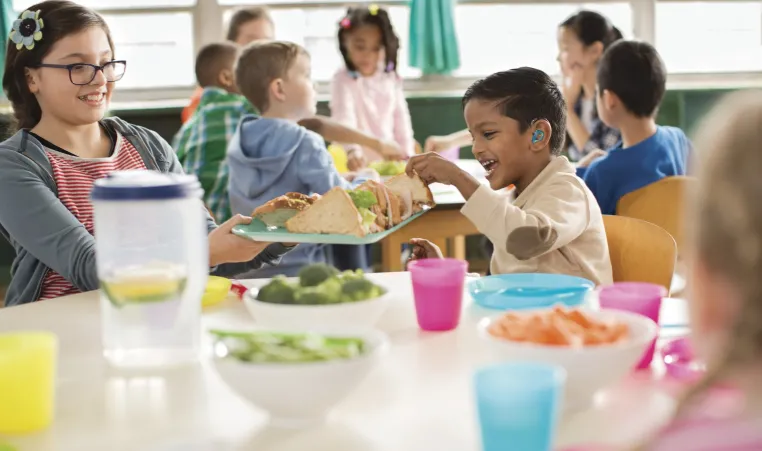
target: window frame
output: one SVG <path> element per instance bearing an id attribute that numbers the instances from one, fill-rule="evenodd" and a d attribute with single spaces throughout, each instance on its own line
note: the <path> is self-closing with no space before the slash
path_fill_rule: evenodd
<path id="1" fill-rule="evenodd" d="M 241 4 L 222 5 L 216 0 L 198 0 L 191 6 L 144 8 L 118 8 L 98 9 L 102 14 L 117 15 L 128 15 L 145 13 L 190 12 L 193 19 L 193 44 L 194 54 L 204 45 L 224 38 L 225 25 L 223 19 L 225 11 L 247 5 Z M 762 87 L 762 71 L 749 72 L 707 73 L 689 73 L 669 74 L 668 87 L 674 89 L 714 89 Z M 158 88 L 138 88 L 116 89 L 113 103 L 126 106 L 153 105 L 165 107 L 185 104 L 195 88 L 193 85 Z M 476 79 L 472 77 L 442 76 L 424 76 L 405 79 L 405 92 L 412 97 L 435 96 L 448 96 L 459 97 L 468 85 Z M 695 0 L 578 0 L 582 3 L 612 3 L 628 1 L 632 9 L 633 33 L 635 38 L 654 43 L 656 30 L 656 5 L 658 1 L 679 2 L 689 2 Z M 355 3 L 344 0 L 321 0 L 309 3 L 297 0 L 285 0 L 273 2 L 261 1 L 271 9 L 280 9 L 297 7 L 306 9 L 344 6 Z M 458 0 L 462 4 L 543 4 L 568 3 L 574 0 Z M 321 81 L 316 84 L 319 99 L 326 99 L 330 89 L 328 81 Z M 407 0 L 381 0 L 375 2 L 382 6 L 398 6 L 407 4 Z M 728 2 L 749 1 L 745 0 L 721 0 Z"/>

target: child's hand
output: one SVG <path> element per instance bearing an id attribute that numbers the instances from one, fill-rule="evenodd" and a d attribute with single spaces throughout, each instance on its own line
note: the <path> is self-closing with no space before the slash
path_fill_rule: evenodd
<path id="1" fill-rule="evenodd" d="M 433 152 L 438 153 L 450 149 L 454 146 L 449 137 L 445 136 L 431 136 L 426 139 L 424 146 L 424 152 Z"/>
<path id="2" fill-rule="evenodd" d="M 352 182 L 356 179 L 357 175 L 357 173 L 355 172 L 346 172 L 348 173 L 344 173 L 340 174 L 344 179 L 350 182 Z"/>
<path id="3" fill-rule="evenodd" d="M 438 259 L 444 258 L 443 254 L 438 246 L 427 240 L 415 238 L 410 240 L 409 244 L 412 246 L 411 254 L 408 260 L 409 261 L 433 258 Z"/>
<path id="4" fill-rule="evenodd" d="M 567 109 L 572 110 L 577 102 L 582 91 L 583 68 L 579 66 L 575 66 L 569 70 L 569 73 L 564 78 L 562 84 L 562 93 L 567 105 Z"/>
<path id="5" fill-rule="evenodd" d="M 234 216 L 230 219 L 222 224 L 208 235 L 209 250 L 209 266 L 213 267 L 223 263 L 233 263 L 246 262 L 253 259 L 267 247 L 270 243 L 253 241 L 236 236 L 232 232 L 233 227 L 240 224 L 248 224 L 252 221 L 251 217 L 243 216 L 239 214 Z"/>
<path id="6" fill-rule="evenodd" d="M 347 169 L 352 172 L 355 172 L 366 167 L 367 165 L 367 160 L 362 150 L 360 149 L 353 149 L 348 152 L 347 157 Z"/>
<path id="7" fill-rule="evenodd" d="M 456 179 L 463 171 L 453 162 L 436 153 L 431 152 L 411 157 L 406 168 L 406 173 L 411 176 L 416 173 L 427 183 L 433 183 L 437 182 L 450 185 L 455 184 Z"/>
<path id="8" fill-rule="evenodd" d="M 589 166 L 592 162 L 608 154 L 606 152 L 600 149 L 595 149 L 585 156 L 577 163 L 577 167 L 585 168 Z"/>
<path id="9" fill-rule="evenodd" d="M 400 160 L 406 158 L 407 154 L 403 151 L 397 143 L 393 141 L 379 140 L 378 145 L 376 150 L 387 160 Z"/>

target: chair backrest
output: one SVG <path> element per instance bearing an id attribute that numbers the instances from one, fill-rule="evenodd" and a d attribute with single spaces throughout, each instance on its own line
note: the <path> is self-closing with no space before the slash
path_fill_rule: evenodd
<path id="1" fill-rule="evenodd" d="M 683 243 L 683 237 L 685 197 L 688 190 L 697 182 L 695 177 L 681 176 L 670 176 L 662 179 L 630 193 L 622 197 L 617 204 L 617 215 L 640 219 L 657 225 L 670 233 L 677 243 L 678 249 L 682 249 Z"/>
<path id="2" fill-rule="evenodd" d="M 674 239 L 667 231 L 656 225 L 642 220 L 621 216 L 603 215 L 613 273 L 614 282 L 632 281 L 653 283 L 664 286 L 669 292 L 677 258 L 677 247 Z"/>

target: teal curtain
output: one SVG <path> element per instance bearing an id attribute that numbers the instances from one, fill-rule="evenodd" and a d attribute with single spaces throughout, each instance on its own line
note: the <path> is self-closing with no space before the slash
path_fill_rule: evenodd
<path id="1" fill-rule="evenodd" d="M 2 34 L 3 39 L 0 48 L 0 79 L 2 79 L 4 69 L 4 65 L 6 53 L 6 48 L 8 39 L 13 23 L 17 17 L 17 15 L 13 9 L 13 0 L 0 0 L 0 31 Z"/>
<path id="2" fill-rule="evenodd" d="M 409 54 L 409 65 L 421 69 L 424 75 L 435 74 L 446 75 L 460 67 L 460 60 L 454 19 L 455 9 L 455 0 L 410 0 Z"/>

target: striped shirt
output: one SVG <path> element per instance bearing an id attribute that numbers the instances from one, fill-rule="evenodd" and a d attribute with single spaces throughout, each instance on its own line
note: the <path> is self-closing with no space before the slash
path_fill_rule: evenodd
<path id="1" fill-rule="evenodd" d="M 50 162 L 57 187 L 59 199 L 90 234 L 94 234 L 93 225 L 93 207 L 89 198 L 91 190 L 96 180 L 104 177 L 115 170 L 147 169 L 140 155 L 131 143 L 120 135 L 116 133 L 112 155 L 106 158 L 80 158 L 38 137 L 41 143 L 45 146 L 47 156 Z M 39 299 L 43 300 L 78 293 L 78 289 L 62 276 L 51 269 L 49 269 L 44 279 Z"/>

